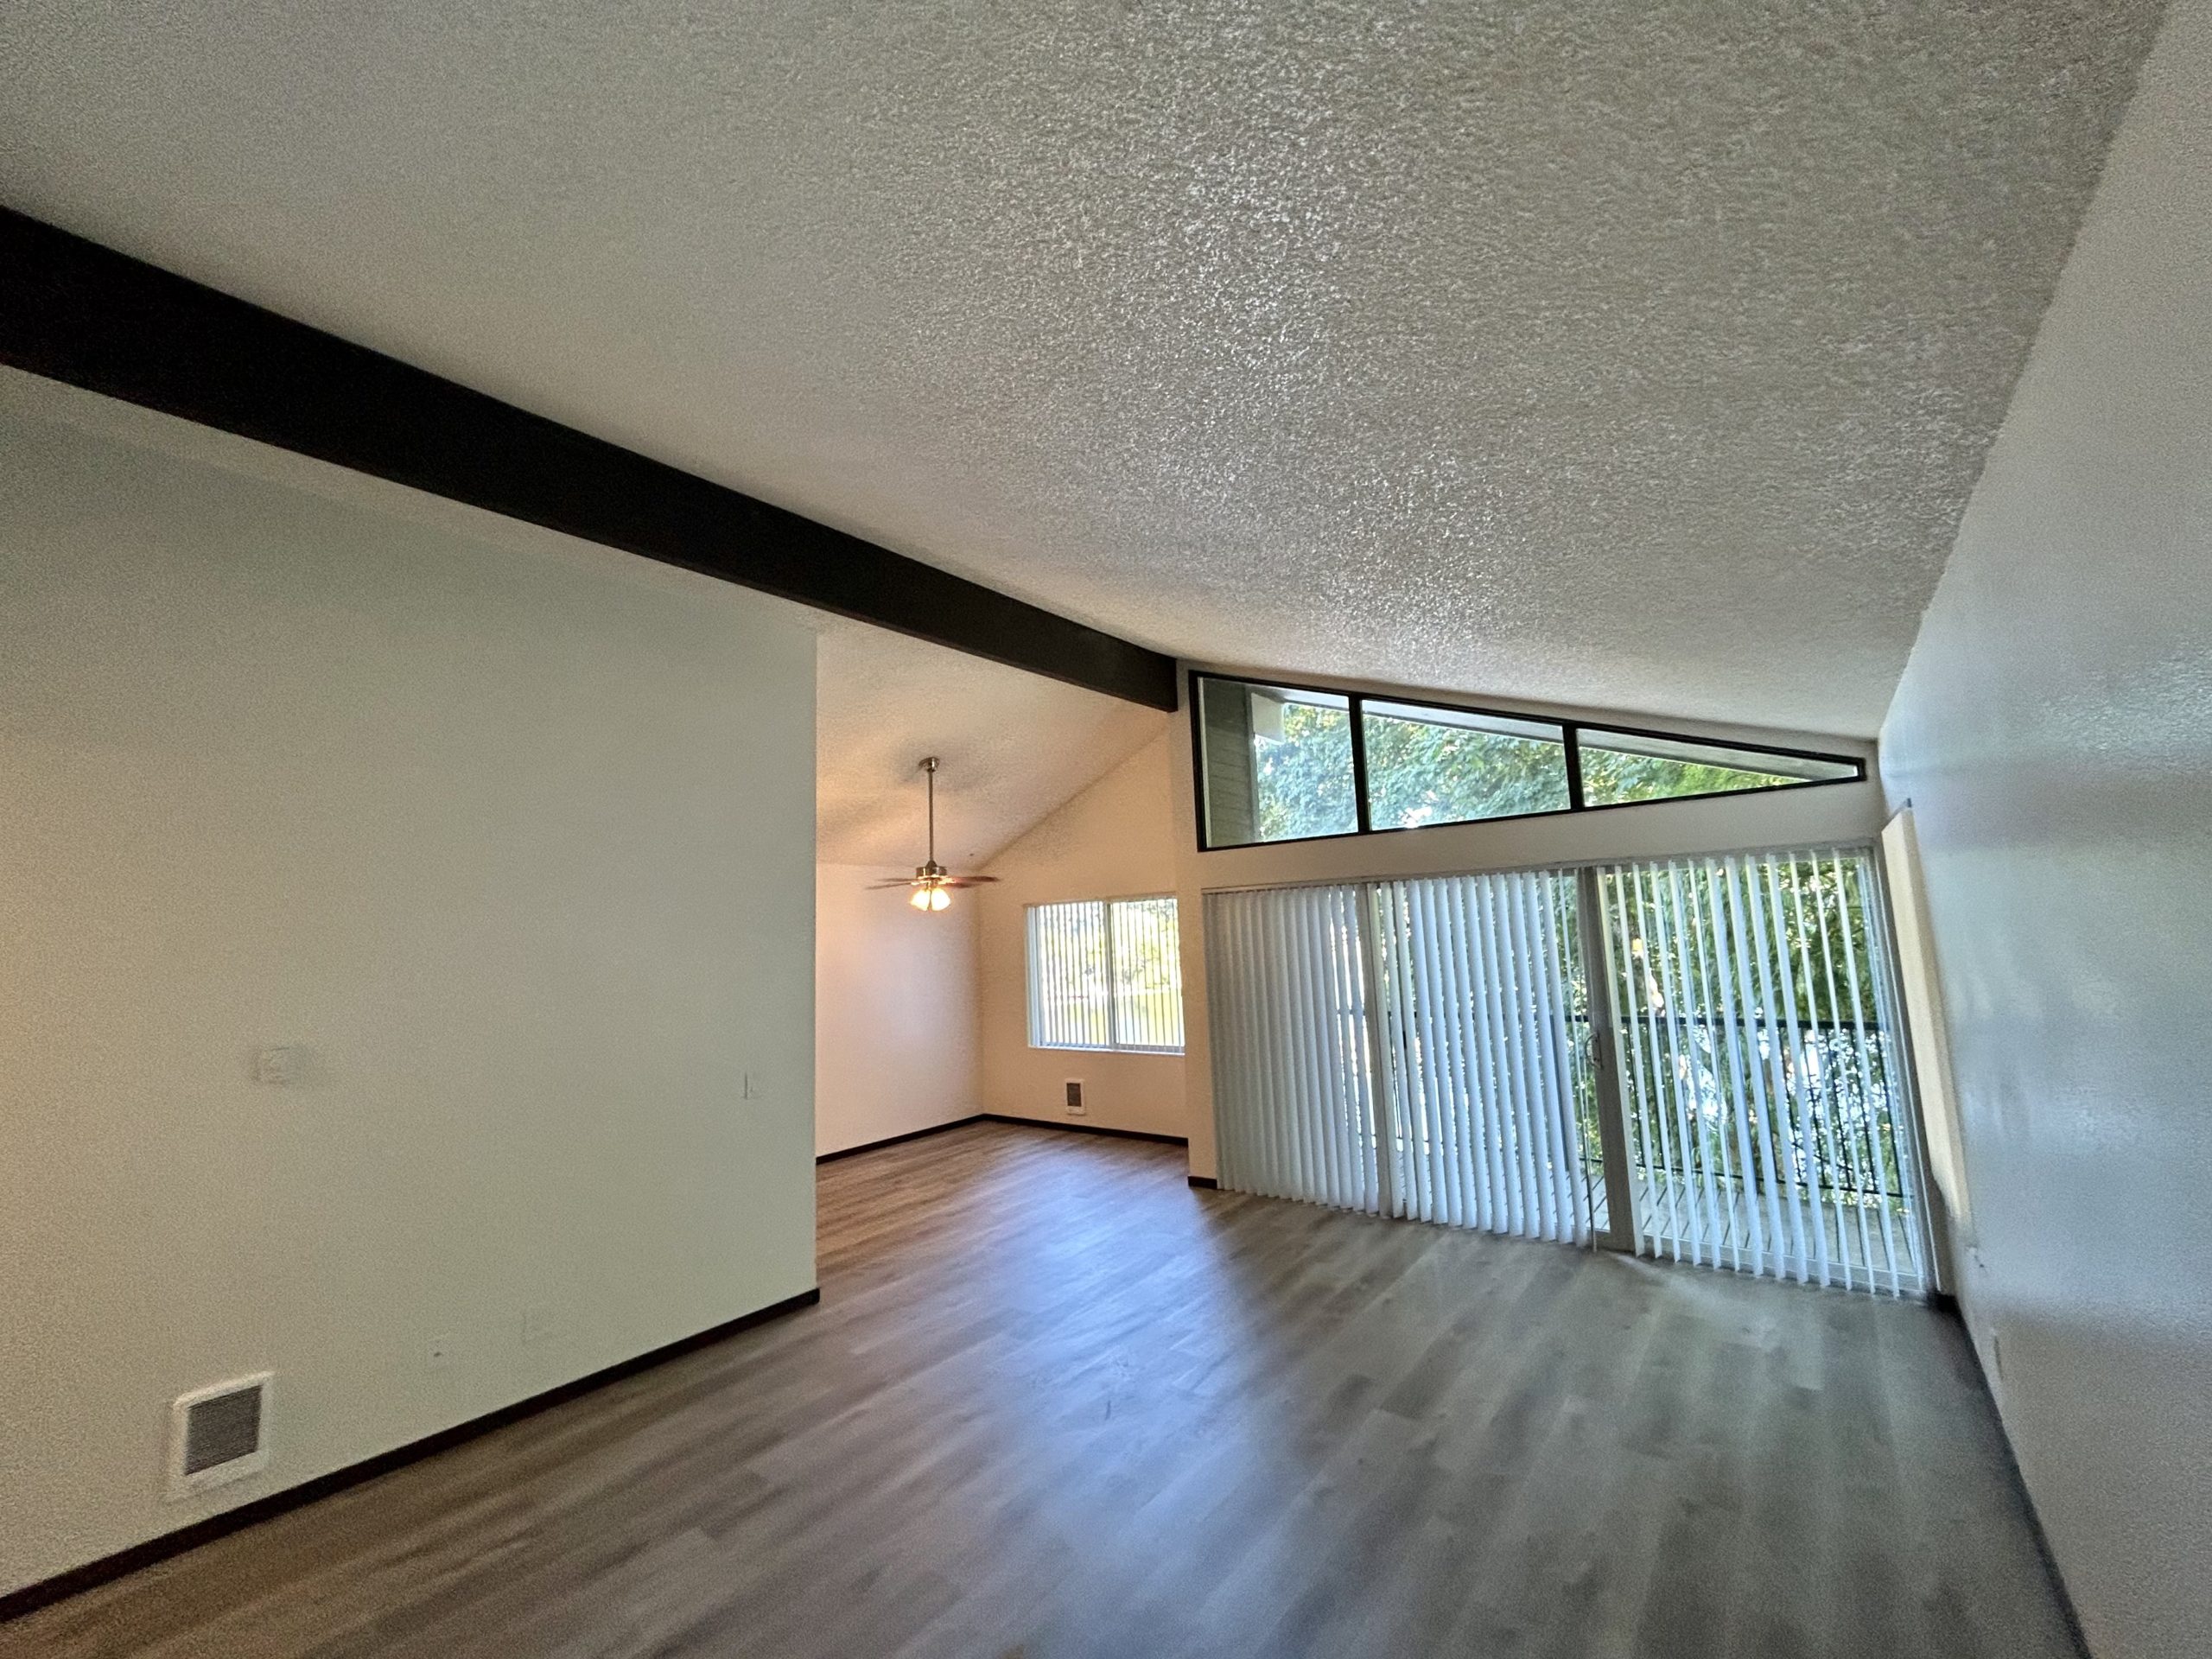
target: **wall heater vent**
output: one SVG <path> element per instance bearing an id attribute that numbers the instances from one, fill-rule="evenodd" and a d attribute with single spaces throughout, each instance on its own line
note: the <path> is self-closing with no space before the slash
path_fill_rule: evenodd
<path id="1" fill-rule="evenodd" d="M 168 1494 L 173 1498 L 184 1497 L 258 1471 L 268 1465 L 271 1374 L 266 1372 L 208 1387 L 179 1397 L 172 1406 Z"/>
<path id="2" fill-rule="evenodd" d="M 1084 1084 L 1081 1080 L 1071 1079 L 1065 1082 L 1065 1102 L 1067 1113 L 1071 1115 L 1087 1115 L 1087 1108 L 1084 1103 Z"/>

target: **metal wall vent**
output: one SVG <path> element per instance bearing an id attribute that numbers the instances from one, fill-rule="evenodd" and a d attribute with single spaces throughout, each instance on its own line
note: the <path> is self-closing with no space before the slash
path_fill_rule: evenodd
<path id="1" fill-rule="evenodd" d="M 258 1471 L 268 1465 L 271 1373 L 263 1373 L 221 1383 L 181 1396 L 172 1405 L 168 1489 L 170 1497 L 183 1497 Z"/>
<path id="2" fill-rule="evenodd" d="M 1071 1114 L 1081 1114 L 1086 1111 L 1084 1096 L 1084 1084 L 1079 1080 L 1070 1079 L 1065 1082 L 1065 1102 L 1067 1111 Z"/>

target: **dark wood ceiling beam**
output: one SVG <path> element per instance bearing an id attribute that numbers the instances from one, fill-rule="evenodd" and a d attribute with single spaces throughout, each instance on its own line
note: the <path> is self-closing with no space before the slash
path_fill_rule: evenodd
<path id="1" fill-rule="evenodd" d="M 10 210 L 0 207 L 0 363 L 620 550 L 664 562 L 1150 707 L 1177 706 L 1172 658 L 570 428 Z"/>

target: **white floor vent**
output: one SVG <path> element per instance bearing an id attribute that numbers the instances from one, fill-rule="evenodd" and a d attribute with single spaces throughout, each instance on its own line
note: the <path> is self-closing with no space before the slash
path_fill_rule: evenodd
<path id="1" fill-rule="evenodd" d="M 179 1397 L 172 1405 L 168 1493 L 172 1499 L 189 1496 L 261 1471 L 269 1462 L 270 1406 L 273 1375 L 266 1372 L 208 1387 Z"/>

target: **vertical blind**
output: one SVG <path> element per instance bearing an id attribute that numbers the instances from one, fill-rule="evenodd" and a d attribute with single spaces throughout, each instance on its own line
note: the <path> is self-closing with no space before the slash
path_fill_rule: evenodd
<path id="1" fill-rule="evenodd" d="M 1106 946 L 1106 907 L 1103 902 L 1078 902 L 1033 906 L 1027 911 L 1030 1043 L 1037 1047 L 1104 1048 L 1111 1046 L 1110 971 Z"/>
<path id="2" fill-rule="evenodd" d="M 1110 901 L 1106 907 L 1112 991 L 1112 1041 L 1116 1047 L 1153 1050 L 1180 1050 L 1184 1042 L 1181 1001 L 1180 939 L 1176 899 L 1169 896 Z"/>
<path id="3" fill-rule="evenodd" d="M 1027 912 L 1029 1041 L 1038 1047 L 1176 1051 L 1184 1045 L 1177 901 L 1170 896 L 1105 901 L 1082 901 L 1031 906 Z"/>
<path id="4" fill-rule="evenodd" d="M 1586 1090 L 1586 1047 L 1573 1021 L 1575 916 L 1573 878 L 1544 872 L 1387 882 L 1374 889 L 1384 1039 L 1391 1084 L 1397 1215 L 1578 1243 L 1590 1239 L 1592 1217 L 1580 1107 Z"/>
<path id="5" fill-rule="evenodd" d="M 1205 916 L 1221 1184 L 1226 1187 L 1529 1236 L 1588 1243 L 1614 1213 L 1632 1212 L 1636 1248 L 1646 1255 L 1866 1290 L 1914 1294 L 1927 1286 L 1925 1217 L 1886 921 L 1872 862 L 1863 850 L 1821 850 L 1614 865 L 1574 873 L 1529 872 L 1207 894 Z M 1592 1058 L 1591 1033 L 1611 1033 L 1611 1077 L 1602 1084 Z"/>
<path id="6" fill-rule="evenodd" d="M 1909 1086 L 1898 1029 L 1886 921 L 1866 854 L 1825 850 L 1613 866 L 1599 872 L 1622 1052 L 1620 1074 L 1640 1249 L 1645 1253 L 1803 1281 L 1904 1294 L 1925 1288 L 1925 1249 Z"/>
<path id="7" fill-rule="evenodd" d="M 1592 1164 L 1584 1155 L 1585 1050 L 1573 1025 L 1573 878 L 1548 874 L 1516 874 L 1208 895 L 1206 912 L 1222 1184 L 1235 1188 L 1530 1236 L 1583 1243 L 1592 1236 Z"/>
<path id="8" fill-rule="evenodd" d="M 1209 998 L 1215 1059 L 1219 1182 L 1224 1187 L 1370 1211 L 1384 1208 L 1378 1157 L 1376 1051 L 1370 1040 L 1359 887 L 1329 887 L 1211 893 L 1205 898 Z"/>

